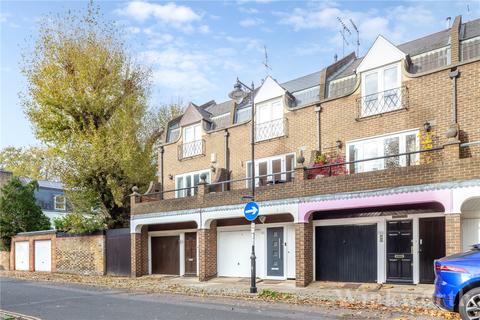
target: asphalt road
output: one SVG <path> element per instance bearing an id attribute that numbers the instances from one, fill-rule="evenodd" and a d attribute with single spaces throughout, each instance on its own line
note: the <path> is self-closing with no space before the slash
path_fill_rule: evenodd
<path id="1" fill-rule="evenodd" d="M 301 306 L 278 303 L 271 303 L 218 298 L 209 298 L 191 297 L 179 295 L 135 294 L 122 291 L 89 286 L 26 281 L 8 278 L 0 278 L 0 309 L 51 320 L 58 319 L 80 320 L 93 319 L 127 319 L 131 320 L 166 319 L 187 319 L 202 320 L 227 319 L 231 320 L 250 319 L 260 320 L 267 319 L 335 319 L 389 318 L 393 315 L 376 315 L 366 311 L 356 311 L 335 309 L 331 307 L 313 306 Z"/>

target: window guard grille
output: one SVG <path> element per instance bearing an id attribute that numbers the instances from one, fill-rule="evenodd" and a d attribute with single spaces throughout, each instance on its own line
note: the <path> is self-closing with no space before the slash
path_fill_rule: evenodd
<path id="1" fill-rule="evenodd" d="M 394 111 L 408 108 L 408 90 L 406 86 L 397 88 L 391 89 L 360 97 L 356 99 L 357 107 L 357 119 L 363 118 L 386 113 Z"/>
<path id="2" fill-rule="evenodd" d="M 184 143 L 178 146 L 178 159 L 181 160 L 187 158 L 193 157 L 199 155 L 205 155 L 205 142 L 202 138 L 201 140 L 191 141 L 193 142 Z"/>
<path id="3" fill-rule="evenodd" d="M 278 119 L 266 122 L 260 123 L 256 123 L 255 128 L 255 141 L 257 142 L 271 139 L 279 137 L 286 135 L 287 123 L 287 118 Z"/>

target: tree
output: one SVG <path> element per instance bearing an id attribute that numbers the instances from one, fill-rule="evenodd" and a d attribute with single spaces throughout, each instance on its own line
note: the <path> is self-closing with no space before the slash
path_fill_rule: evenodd
<path id="1" fill-rule="evenodd" d="M 121 36 L 123 31 L 113 22 L 104 20 L 98 9 L 91 2 L 84 14 L 68 13 L 63 16 L 46 17 L 40 24 L 38 39 L 34 43 L 34 50 L 25 56 L 23 72 L 27 80 L 27 89 L 22 99 L 25 111 L 33 125 L 36 136 L 50 148 L 55 155 L 61 158 L 65 169 L 60 177 L 66 188 L 68 197 L 77 211 L 90 212 L 92 208 L 100 208 L 109 219 L 109 226 L 125 225 L 128 220 L 128 195 L 135 184 L 144 189 L 155 176 L 154 147 L 158 137 L 157 131 L 144 126 L 147 115 L 147 102 L 150 86 L 150 71 L 134 63 L 127 51 Z"/>
<path id="2" fill-rule="evenodd" d="M 23 176 L 38 180 L 53 180 L 55 181 L 59 179 L 61 168 L 61 160 L 53 155 L 53 154 L 48 148 L 40 147 L 21 148 L 7 147 L 0 151 L 0 168 L 10 171 L 16 176 Z"/>
<path id="3" fill-rule="evenodd" d="M 10 249 L 11 237 L 20 232 L 24 232 L 50 229 L 50 221 L 43 213 L 41 209 L 36 203 L 34 193 L 38 187 L 38 183 L 34 180 L 24 185 L 16 176 L 1 188 L 0 201 L 0 236 L 3 246 Z"/>

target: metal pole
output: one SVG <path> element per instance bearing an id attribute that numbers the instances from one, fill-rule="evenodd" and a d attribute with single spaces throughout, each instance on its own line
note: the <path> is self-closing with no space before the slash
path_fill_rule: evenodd
<path id="1" fill-rule="evenodd" d="M 160 164 L 161 178 L 160 195 L 160 199 L 162 200 L 164 196 L 163 194 L 164 188 L 164 152 L 164 148 L 163 144 L 160 148 Z"/>
<path id="2" fill-rule="evenodd" d="M 252 103 L 251 112 L 251 167 L 252 165 L 251 174 L 251 201 L 254 201 L 255 195 L 255 150 L 255 122 L 254 115 L 255 117 L 254 106 L 254 93 L 255 89 L 252 81 L 251 94 L 251 105 Z M 251 282 L 250 293 L 257 293 L 256 280 L 256 267 L 255 244 L 255 224 L 253 220 L 251 223 L 252 244 L 251 257 Z"/>

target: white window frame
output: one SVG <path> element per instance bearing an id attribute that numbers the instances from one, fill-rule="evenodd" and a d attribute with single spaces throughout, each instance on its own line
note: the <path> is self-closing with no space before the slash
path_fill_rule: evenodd
<path id="1" fill-rule="evenodd" d="M 355 145 L 362 148 L 367 144 L 373 143 L 377 143 L 381 154 L 378 156 L 384 156 L 384 143 L 386 139 L 399 137 L 399 153 L 406 153 L 406 137 L 410 135 L 415 135 L 415 146 L 416 150 L 420 150 L 419 129 L 413 129 L 389 134 L 348 141 L 346 144 L 346 161 L 350 161 L 350 146 Z M 385 159 L 380 159 L 364 162 L 360 162 L 355 165 L 355 173 L 359 173 L 385 169 Z M 419 154 L 413 154 L 410 160 L 411 165 L 417 164 L 419 160 Z M 399 166 L 406 166 L 406 156 L 401 156 L 399 159 Z M 378 164 L 378 169 L 368 169 L 373 165 Z M 356 160 L 367 159 L 360 155 Z"/>
<path id="2" fill-rule="evenodd" d="M 57 211 L 66 211 L 66 199 L 65 195 L 55 195 L 54 198 L 54 209 Z M 61 197 L 63 198 L 63 202 L 62 200 L 61 202 L 57 199 Z M 60 204 L 64 207 L 58 207 L 58 204 Z"/>
<path id="3" fill-rule="evenodd" d="M 365 104 L 366 90 L 365 86 L 366 82 L 365 78 L 369 75 L 373 74 L 377 74 L 377 103 L 384 99 L 384 92 L 388 89 L 385 89 L 385 71 L 394 67 L 396 68 L 397 76 L 397 81 L 395 87 L 391 89 L 401 88 L 401 82 L 402 84 L 401 65 L 400 61 L 392 64 L 386 65 L 382 67 L 367 71 L 362 73 L 362 91 L 361 116 L 364 117 L 387 112 L 395 110 L 400 109 L 402 105 L 402 97 L 400 92 L 398 102 L 396 106 L 391 107 L 391 109 L 383 112 L 367 114 L 364 114 Z"/>
<path id="4" fill-rule="evenodd" d="M 179 188 L 178 184 L 178 180 L 179 178 L 183 179 L 183 184 L 182 188 L 186 188 L 186 177 L 190 175 L 191 183 L 191 187 L 190 189 L 191 195 L 195 195 L 194 176 L 198 174 L 199 176 L 199 182 L 201 181 L 200 176 L 204 173 L 208 173 L 207 178 L 205 182 L 210 183 L 212 174 L 210 169 L 204 169 L 206 170 L 202 170 L 185 173 L 177 175 L 176 174 L 174 178 L 175 184 L 175 189 Z M 178 198 L 182 198 L 187 196 L 186 193 L 187 189 L 183 190 L 176 190 L 175 193 L 175 197 Z"/>
<path id="5" fill-rule="evenodd" d="M 259 163 L 263 162 L 267 162 L 267 174 L 269 175 L 273 174 L 272 169 L 272 164 L 274 160 L 281 160 L 281 172 L 286 172 L 286 162 L 287 156 L 293 155 L 293 160 L 292 171 L 294 170 L 295 162 L 295 153 L 289 153 L 275 156 L 273 156 L 259 159 L 255 159 L 255 177 L 259 176 Z M 245 171 L 245 177 L 249 179 L 248 169 L 252 161 L 247 161 Z M 255 186 L 259 187 L 260 180 L 259 178 L 255 178 Z M 267 182 L 273 181 L 273 176 L 267 176 Z M 286 173 L 281 174 L 281 179 L 284 180 L 287 178 Z M 250 180 L 246 180 L 246 188 L 250 187 Z M 294 175 L 294 172 L 291 173 L 292 179 Z"/>
<path id="6" fill-rule="evenodd" d="M 203 131 L 202 133 L 202 122 L 200 122 L 195 124 L 187 126 L 183 128 L 182 147 L 182 158 L 186 158 L 195 156 L 201 154 L 203 151 L 203 145 L 198 146 L 196 143 L 201 143 Z M 187 130 L 193 130 L 193 140 L 189 139 L 187 141 Z"/>

